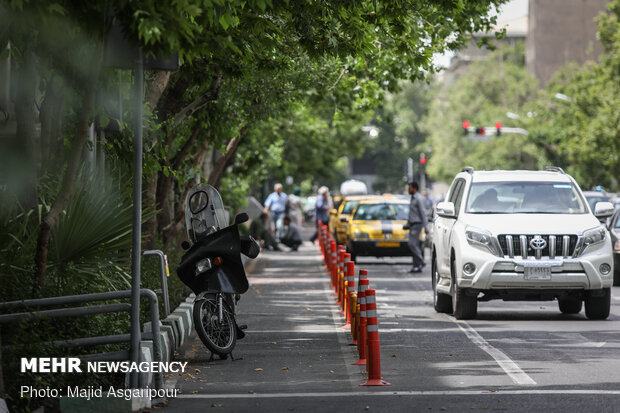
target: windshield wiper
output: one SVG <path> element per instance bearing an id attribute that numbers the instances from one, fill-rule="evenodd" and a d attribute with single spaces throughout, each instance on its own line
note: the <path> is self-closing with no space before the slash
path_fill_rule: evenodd
<path id="1" fill-rule="evenodd" d="M 471 212 L 471 211 L 467 213 L 474 214 L 507 214 L 512 212 L 508 212 L 502 211 L 503 212 L 497 211 L 479 211 Z"/>

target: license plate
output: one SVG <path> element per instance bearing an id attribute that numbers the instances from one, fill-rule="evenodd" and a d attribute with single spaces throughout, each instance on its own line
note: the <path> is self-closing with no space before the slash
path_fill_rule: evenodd
<path id="1" fill-rule="evenodd" d="M 551 280 L 552 276 L 550 267 L 524 267 L 524 280 Z"/>
<path id="2" fill-rule="evenodd" d="M 398 247 L 400 246 L 400 242 L 388 241 L 380 241 L 378 242 L 377 243 L 377 247 Z"/>

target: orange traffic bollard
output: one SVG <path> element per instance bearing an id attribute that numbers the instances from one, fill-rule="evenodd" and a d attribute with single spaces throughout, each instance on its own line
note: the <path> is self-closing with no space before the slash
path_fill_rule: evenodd
<path id="1" fill-rule="evenodd" d="M 359 289 L 358 296 L 359 294 L 358 300 L 360 307 L 359 320 L 358 327 L 359 325 L 358 334 L 358 348 L 359 360 L 352 364 L 357 365 L 367 365 L 366 352 L 366 341 L 367 335 L 366 328 L 367 320 L 366 316 L 367 316 L 366 300 L 365 295 L 369 285 L 369 279 L 361 279 Z"/>
<path id="2" fill-rule="evenodd" d="M 350 311 L 351 316 L 350 319 L 350 330 L 352 337 L 352 341 L 347 345 L 352 346 L 357 346 L 358 344 L 357 336 L 356 332 L 357 328 L 358 308 L 359 308 L 357 300 L 358 300 L 357 293 L 353 292 L 349 293 Z"/>
<path id="3" fill-rule="evenodd" d="M 367 328 L 367 347 L 368 345 L 367 359 L 368 381 L 362 385 L 367 386 L 382 386 L 389 385 L 391 384 L 381 379 L 380 347 L 377 314 L 376 307 L 376 294 L 374 289 L 367 289 L 365 294 L 366 302 Z"/>
<path id="4" fill-rule="evenodd" d="M 350 329 L 351 326 L 350 321 L 351 323 L 350 293 L 355 292 L 355 280 L 354 282 L 355 263 L 351 261 L 347 261 L 345 267 L 345 283 L 346 287 L 343 298 L 345 303 L 344 313 L 346 318 L 346 324 L 342 328 Z"/>

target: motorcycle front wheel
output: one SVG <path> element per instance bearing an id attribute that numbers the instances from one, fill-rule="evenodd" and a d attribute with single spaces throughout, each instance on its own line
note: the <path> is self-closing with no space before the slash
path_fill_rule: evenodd
<path id="1" fill-rule="evenodd" d="M 218 298 L 217 294 L 208 294 L 204 299 L 194 303 L 193 317 L 196 331 L 201 340 L 212 353 L 222 356 L 231 353 L 235 346 L 237 337 L 236 327 L 234 313 L 224 298 L 221 302 L 222 306 L 222 320 L 219 319 Z"/>

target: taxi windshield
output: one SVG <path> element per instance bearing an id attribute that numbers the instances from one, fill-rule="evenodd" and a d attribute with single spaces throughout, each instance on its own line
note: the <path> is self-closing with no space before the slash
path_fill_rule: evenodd
<path id="1" fill-rule="evenodd" d="M 472 184 L 467 201 L 466 212 L 474 214 L 487 214 L 491 213 L 498 214 L 510 213 L 551 214 L 582 214 L 587 212 L 585 203 L 573 184 L 566 182 L 480 182 Z"/>
<path id="2" fill-rule="evenodd" d="M 353 200 L 349 201 L 346 201 L 345 205 L 343 207 L 342 214 L 346 214 L 350 215 L 358 204 L 360 203 L 360 200 Z"/>
<path id="3" fill-rule="evenodd" d="M 382 203 L 380 204 L 360 204 L 355 213 L 353 219 L 356 220 L 406 220 L 408 216 L 408 204 L 388 203 Z"/>

